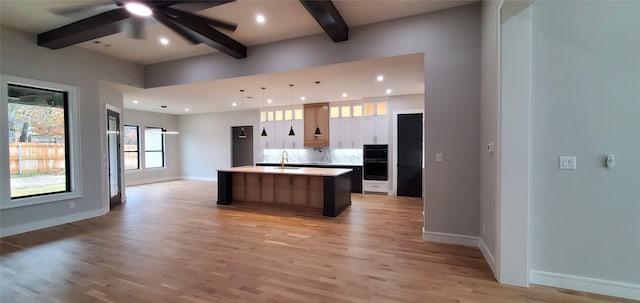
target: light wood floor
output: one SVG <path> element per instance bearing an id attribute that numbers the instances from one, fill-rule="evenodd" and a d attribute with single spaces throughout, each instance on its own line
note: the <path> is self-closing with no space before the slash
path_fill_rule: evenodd
<path id="1" fill-rule="evenodd" d="M 353 205 L 337 218 L 326 218 L 308 211 L 289 211 L 252 204 L 216 205 L 216 185 L 210 182 L 175 181 L 127 188 L 128 202 L 105 216 L 0 239 L 1 259 L 0 302 L 17 302 L 510 302 L 632 302 L 625 300 L 538 286 L 527 289 L 502 285 L 495 281 L 479 250 L 474 248 L 425 242 L 421 238 L 421 219 L 422 203 L 420 199 L 353 194 Z"/>

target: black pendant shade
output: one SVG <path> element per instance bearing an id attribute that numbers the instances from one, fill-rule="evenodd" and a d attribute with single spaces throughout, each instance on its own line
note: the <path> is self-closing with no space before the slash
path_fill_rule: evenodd
<path id="1" fill-rule="evenodd" d="M 267 135 L 267 133 L 265 128 L 263 125 L 263 131 L 262 129 L 261 135 L 262 137 L 266 137 Z"/>
<path id="2" fill-rule="evenodd" d="M 239 138 L 243 138 L 241 139 L 247 138 L 247 137 L 244 127 L 243 128 L 242 127 L 239 135 Z"/>
<path id="3" fill-rule="evenodd" d="M 288 135 L 291 136 L 295 136 L 295 133 L 292 126 L 291 127 Z"/>
<path id="4" fill-rule="evenodd" d="M 322 134 L 319 128 L 320 127 L 317 127 L 314 133 L 315 138 L 316 137 L 318 137 L 322 136 Z"/>

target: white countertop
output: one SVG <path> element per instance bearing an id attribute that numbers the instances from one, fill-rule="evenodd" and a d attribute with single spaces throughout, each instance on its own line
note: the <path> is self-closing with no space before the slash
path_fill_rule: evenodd
<path id="1" fill-rule="evenodd" d="M 285 167 L 284 169 L 280 167 L 264 166 L 242 166 L 238 167 L 235 167 L 223 169 L 218 169 L 218 171 L 227 172 L 252 173 L 267 174 L 276 174 L 297 175 L 320 176 L 337 176 L 342 175 L 348 173 L 352 171 L 352 169 L 332 168 L 306 167 Z"/>

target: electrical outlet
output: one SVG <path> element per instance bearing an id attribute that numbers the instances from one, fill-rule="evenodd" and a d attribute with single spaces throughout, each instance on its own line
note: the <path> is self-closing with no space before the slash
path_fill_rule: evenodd
<path id="1" fill-rule="evenodd" d="M 69 203 L 69 207 L 70 209 L 74 209 L 76 205 L 75 206 L 75 201 L 70 201 Z"/>

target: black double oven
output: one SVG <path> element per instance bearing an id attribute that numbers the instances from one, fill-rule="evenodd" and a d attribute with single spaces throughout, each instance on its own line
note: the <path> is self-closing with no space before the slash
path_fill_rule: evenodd
<path id="1" fill-rule="evenodd" d="M 371 145 L 363 145 L 363 171 L 364 169 L 363 176 L 364 180 L 388 181 L 388 145 L 384 144 L 373 144 Z"/>

